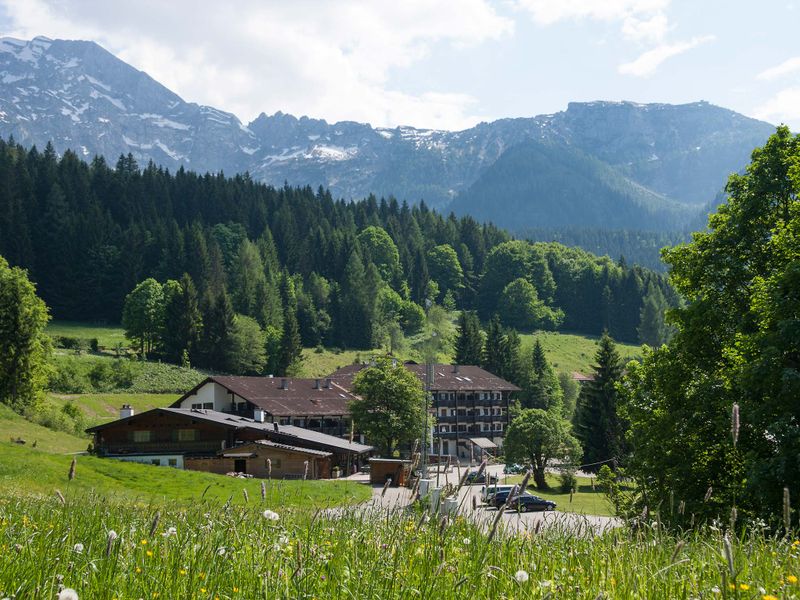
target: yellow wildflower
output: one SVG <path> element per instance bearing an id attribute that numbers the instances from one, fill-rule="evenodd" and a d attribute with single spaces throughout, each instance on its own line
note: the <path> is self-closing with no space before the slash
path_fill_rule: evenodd
<path id="1" fill-rule="evenodd" d="M 236 593 L 239 591 L 239 588 L 235 586 L 233 588 L 233 592 Z"/>
<path id="2" fill-rule="evenodd" d="M 748 584 L 742 583 L 740 584 L 739 585 L 739 589 L 742 591 L 746 591 L 750 589 L 750 587 Z"/>
<path id="3" fill-rule="evenodd" d="M 153 556 L 153 552 L 149 550 L 148 551 L 147 549 L 146 554 L 148 557 L 152 557 Z"/>
<path id="4" fill-rule="evenodd" d="M 786 577 L 786 581 L 792 584 L 795 584 L 799 581 L 798 580 L 797 576 L 793 575 L 787 575 Z"/>
<path id="5" fill-rule="evenodd" d="M 779 600 L 776 596 L 768 594 L 762 596 L 762 600 Z"/>
<path id="6" fill-rule="evenodd" d="M 146 539 L 142 539 L 141 541 L 141 545 L 147 545 L 148 541 Z"/>

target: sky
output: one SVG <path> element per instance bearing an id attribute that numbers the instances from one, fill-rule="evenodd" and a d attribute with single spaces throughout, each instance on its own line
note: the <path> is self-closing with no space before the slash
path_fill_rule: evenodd
<path id="1" fill-rule="evenodd" d="M 188 100 L 232 112 L 247 124 L 260 113 L 284 112 L 335 121 L 352 120 L 387 127 L 402 125 L 456 130 L 504 117 L 526 117 L 564 110 L 570 101 L 621 100 L 678 104 L 703 100 L 776 124 L 783 122 L 800 131 L 800 0 L 339 0 L 169 0 L 141 0 L 125 3 L 102 0 L 0 0 L 0 35 L 29 39 L 40 34 L 51 38 L 92 40 Z"/>

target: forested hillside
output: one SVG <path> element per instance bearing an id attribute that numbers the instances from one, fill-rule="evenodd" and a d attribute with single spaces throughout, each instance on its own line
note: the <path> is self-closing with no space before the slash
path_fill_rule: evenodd
<path id="1" fill-rule="evenodd" d="M 0 252 L 11 264 L 26 267 L 55 318 L 116 322 L 127 320 L 122 308 L 127 295 L 137 288 L 130 303 L 163 303 L 169 322 L 182 324 L 169 356 L 179 361 L 191 337 L 205 336 L 197 346 L 211 351 L 223 341 L 225 328 L 240 314 L 239 326 L 298 336 L 304 346 L 371 348 L 388 342 L 394 335 L 418 333 L 425 319 L 424 308 L 437 303 L 448 309 L 478 309 L 484 320 L 499 312 L 504 324 L 524 330 L 562 328 L 596 335 L 606 327 L 617 339 L 638 342 L 645 307 L 674 302 L 674 296 L 662 275 L 559 245 L 512 241 L 508 234 L 492 225 L 482 225 L 470 217 L 446 217 L 427 208 L 374 197 L 355 203 L 334 200 L 327 191 L 285 186 L 276 188 L 252 181 L 248 176 L 199 175 L 182 169 L 174 174 L 150 164 L 142 170 L 131 156 L 120 158 L 114 169 L 97 157 L 90 165 L 68 151 L 60 160 L 50 146 L 42 152 L 4 141 L 0 146 Z M 142 350 L 147 351 L 147 323 L 140 323 Z M 213 356 L 199 363 L 214 364 Z"/>

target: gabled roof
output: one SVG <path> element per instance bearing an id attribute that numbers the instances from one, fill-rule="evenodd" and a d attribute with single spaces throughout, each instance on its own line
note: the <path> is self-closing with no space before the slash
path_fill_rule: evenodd
<path id="1" fill-rule="evenodd" d="M 244 452 L 249 448 L 254 446 L 271 448 L 289 451 L 307 455 L 320 457 L 324 458 L 332 456 L 331 452 L 316 450 L 274 442 L 270 440 L 257 440 L 251 443 L 247 443 L 237 447 L 233 450 Z M 227 453 L 223 456 L 230 456 Z"/>
<path id="2" fill-rule="evenodd" d="M 434 376 L 431 391 L 520 391 L 517 386 L 477 366 L 471 365 L 459 365 L 433 364 L 433 370 Z M 371 365 L 362 363 L 345 366 L 338 369 L 328 377 L 345 389 L 352 389 L 352 384 L 355 374 Z M 424 386 L 426 375 L 426 365 L 408 362 L 402 366 L 417 375 Z"/>
<path id="3" fill-rule="evenodd" d="M 344 439 L 300 427 L 261 422 L 252 419 L 211 410 L 197 409 L 168 408 L 157 408 L 87 429 L 88 434 L 111 427 L 116 426 L 145 415 L 155 414 L 159 412 L 194 420 L 199 420 L 228 428 L 256 430 L 268 438 L 278 443 L 291 440 L 291 445 L 302 446 L 303 443 L 310 443 L 327 447 L 339 451 L 345 451 L 359 454 L 370 452 L 373 447 L 348 441 Z"/>
<path id="4" fill-rule="evenodd" d="M 217 383 L 232 393 L 250 402 L 274 417 L 311 416 L 336 416 L 349 414 L 348 403 L 356 398 L 350 392 L 333 381 L 321 379 L 232 376 L 211 376 L 170 405 L 178 408 L 182 402 L 191 396 L 195 395 L 200 388 L 209 383 Z"/>

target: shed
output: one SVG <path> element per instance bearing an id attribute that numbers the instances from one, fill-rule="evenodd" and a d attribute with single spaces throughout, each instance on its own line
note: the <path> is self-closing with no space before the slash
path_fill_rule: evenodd
<path id="1" fill-rule="evenodd" d="M 258 440 L 219 452 L 216 457 L 185 457 L 186 468 L 190 469 L 223 474 L 231 472 L 245 473 L 260 478 L 300 478 L 317 479 L 330 477 L 332 453 L 277 443 L 267 440 Z"/>
<path id="2" fill-rule="evenodd" d="M 370 458 L 370 484 L 384 485 L 388 479 L 392 480 L 391 486 L 404 486 L 410 475 L 411 465 L 411 460 L 403 459 Z"/>

